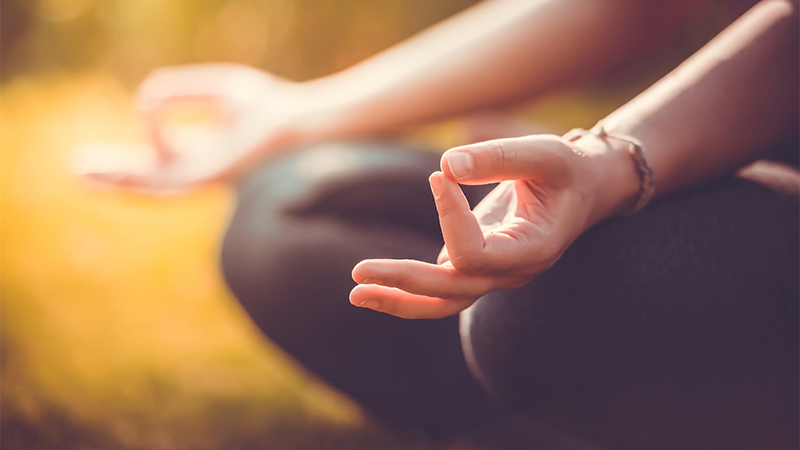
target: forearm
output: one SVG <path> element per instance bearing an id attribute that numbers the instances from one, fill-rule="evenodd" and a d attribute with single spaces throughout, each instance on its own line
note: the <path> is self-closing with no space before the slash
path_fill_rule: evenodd
<path id="1" fill-rule="evenodd" d="M 458 312 L 489 291 L 520 288 L 553 265 L 582 232 L 598 222 L 631 209 L 636 202 L 641 183 L 625 142 L 588 133 L 573 143 L 554 136 L 530 136 L 477 143 L 448 150 L 442 157 L 442 173 L 434 173 L 430 179 L 445 244 L 437 265 L 405 260 L 364 260 L 353 269 L 353 279 L 360 284 L 350 294 L 351 303 L 408 318 L 444 317 Z M 798 126 L 797 5 L 775 0 L 757 6 L 670 75 L 602 121 L 610 134 L 625 134 L 640 139 L 655 175 L 658 196 L 705 181 L 760 157 L 776 141 Z M 458 184 L 482 184 L 495 181 L 502 182 L 471 211 Z"/>
<path id="2" fill-rule="evenodd" d="M 362 136 L 392 131 L 404 125 L 436 119 L 480 108 L 522 100 L 564 83 L 591 76 L 641 52 L 652 37 L 655 22 L 668 29 L 656 8 L 644 6 L 638 0 L 540 0 L 536 1 L 496 0 L 479 4 L 386 51 L 347 70 L 306 84 L 314 97 L 314 109 L 306 118 L 308 133 L 322 138 Z"/>
<path id="3" fill-rule="evenodd" d="M 796 3 L 775 0 L 758 4 L 691 58 L 663 79 L 601 121 L 609 133 L 621 133 L 636 137 L 642 142 L 649 162 L 656 175 L 656 196 L 664 195 L 696 184 L 731 171 L 765 155 L 775 143 L 798 128 L 798 15 Z M 613 215 L 629 208 L 638 188 L 638 179 L 629 160 L 626 165 L 620 165 L 613 182 L 608 182 L 608 190 L 617 191 L 606 196 L 617 200 L 603 215 Z M 610 140 L 611 145 L 624 148 L 624 144 Z"/>

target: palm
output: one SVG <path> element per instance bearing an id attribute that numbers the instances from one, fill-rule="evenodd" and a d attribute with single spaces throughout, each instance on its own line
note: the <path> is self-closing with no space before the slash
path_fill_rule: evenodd
<path id="1" fill-rule="evenodd" d="M 503 181 L 494 189 L 472 210 L 482 231 L 486 251 L 506 261 L 502 266 L 493 268 L 490 272 L 508 274 L 533 275 L 547 269 L 560 255 L 560 251 L 551 251 L 552 245 L 547 245 L 559 238 L 554 235 L 559 228 L 557 223 L 564 218 L 559 216 L 568 195 L 553 193 L 530 181 Z M 445 246 L 438 261 L 441 264 L 450 259 Z"/>
<path id="2" fill-rule="evenodd" d="M 445 245 L 436 265 L 411 260 L 364 260 L 353 269 L 353 278 L 360 283 L 351 293 L 351 302 L 404 317 L 441 317 L 461 311 L 482 295 L 490 291 L 520 288 L 552 265 L 590 222 L 594 193 L 591 189 L 595 179 L 592 162 L 575 152 L 568 142 L 549 136 L 533 136 L 478 144 L 446 152 L 442 166 L 444 173 L 436 173 L 430 177 Z M 504 180 L 472 210 L 456 182 L 448 154 L 464 167 L 465 158 L 457 154 L 470 151 L 474 160 L 468 181 L 472 185 Z M 373 306 L 362 302 L 376 302 Z"/>

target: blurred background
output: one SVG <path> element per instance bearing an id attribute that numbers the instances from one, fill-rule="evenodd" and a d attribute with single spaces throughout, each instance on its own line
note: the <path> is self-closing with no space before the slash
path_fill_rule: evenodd
<path id="1" fill-rule="evenodd" d="M 177 197 L 156 198 L 130 193 L 91 190 L 69 175 L 70 148 L 83 141 L 108 140 L 143 141 L 143 127 L 131 104 L 136 83 L 157 66 L 216 61 L 243 62 L 297 81 L 328 74 L 351 65 L 476 2 L 464 0 L 3 0 L 0 45 L 0 237 L 2 397 L 1 440 L 3 449 L 215 449 L 426 448 L 425 436 L 388 430 L 347 399 L 308 374 L 261 336 L 223 284 L 217 262 L 220 240 L 236 198 L 228 187 L 214 186 Z M 690 27 L 674 52 L 665 54 L 605 84 L 552 95 L 517 111 L 518 117 L 558 133 L 575 126 L 588 127 L 667 70 L 720 27 L 711 8 L 700 26 Z M 443 149 L 461 142 L 464 122 L 453 120 L 421 129 L 405 137 Z M 454 442 L 451 448 L 471 448 L 469 444 Z"/>

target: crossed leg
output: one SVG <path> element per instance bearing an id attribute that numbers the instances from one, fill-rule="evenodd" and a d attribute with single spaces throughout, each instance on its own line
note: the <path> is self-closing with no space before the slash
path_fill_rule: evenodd
<path id="1" fill-rule="evenodd" d="M 796 442 L 797 392 L 798 207 L 796 195 L 781 195 L 753 181 L 731 178 L 655 204 L 633 217 L 606 222 L 582 236 L 554 267 L 521 290 L 487 294 L 462 316 L 460 341 L 457 318 L 409 321 L 350 306 L 346 298 L 351 288 L 350 269 L 364 258 L 410 258 L 433 262 L 442 244 L 437 218 L 426 180 L 438 166 L 438 155 L 382 144 L 326 144 L 295 152 L 256 171 L 241 184 L 239 203 L 224 241 L 222 260 L 228 284 L 261 330 L 302 364 L 390 422 L 423 426 L 433 437 L 456 433 L 501 415 L 491 396 L 506 408 L 535 417 L 612 448 L 724 448 L 727 444 L 749 447 L 768 437 L 773 448 Z M 489 190 L 479 187 L 464 189 L 473 204 Z"/>
<path id="2" fill-rule="evenodd" d="M 410 321 L 349 305 L 348 294 L 355 285 L 349 273 L 358 261 L 371 257 L 404 258 L 434 261 L 443 244 L 435 208 L 426 179 L 438 166 L 438 154 L 382 144 L 360 143 L 356 144 L 328 144 L 296 152 L 257 171 L 239 186 L 239 203 L 224 241 L 222 256 L 223 269 L 230 288 L 263 332 L 304 366 L 372 410 L 377 415 L 397 424 L 423 426 L 432 437 L 446 436 L 471 427 L 498 415 L 498 409 L 469 374 L 461 352 L 457 316 L 435 321 Z M 488 188 L 471 189 L 471 197 L 481 198 Z"/>
<path id="3" fill-rule="evenodd" d="M 580 237 L 553 267 L 521 290 L 489 293 L 461 315 L 461 331 L 466 357 L 475 376 L 506 407 L 560 426 L 609 448 L 793 449 L 798 447 L 798 229 L 797 174 L 768 173 L 772 187 L 741 177 L 730 177 L 654 204 L 634 216 L 605 222 Z"/>

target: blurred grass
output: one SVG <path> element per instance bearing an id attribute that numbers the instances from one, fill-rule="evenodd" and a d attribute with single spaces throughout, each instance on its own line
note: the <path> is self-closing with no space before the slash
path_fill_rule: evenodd
<path id="1" fill-rule="evenodd" d="M 89 189 L 69 174 L 69 150 L 79 142 L 101 140 L 141 140 L 145 135 L 130 103 L 135 82 L 157 65 L 222 60 L 252 64 L 298 81 L 341 69 L 474 2 L 470 0 L 427 1 L 305 0 L 243 0 L 196 2 L 189 0 L 7 0 L 2 3 L 0 115 L 0 338 L 2 415 L 0 419 L 0 443 L 4 449 L 357 449 L 425 448 L 425 436 L 392 432 L 369 418 L 358 406 L 304 372 L 261 335 L 226 289 L 217 265 L 218 246 L 235 199 L 228 187 L 214 186 L 183 196 L 164 198 Z M 605 89 L 556 94 L 522 110 L 520 116 L 560 132 L 571 126 L 587 127 L 647 84 L 646 80 Z M 443 149 L 458 142 L 464 132 L 460 121 L 451 121 L 418 131 L 412 138 Z"/>
<path id="2" fill-rule="evenodd" d="M 0 443 L 4 449 L 64 449 L 413 448 L 426 445 L 424 436 L 389 431 L 367 418 L 357 405 L 304 372 L 263 337 L 227 291 L 217 265 L 218 245 L 235 198 L 227 187 L 216 186 L 175 198 L 155 198 L 129 193 L 91 190 L 69 174 L 69 151 L 74 144 L 91 140 L 141 140 L 144 133 L 131 105 L 133 86 L 146 72 L 161 64 L 224 60 L 254 64 L 297 80 L 327 73 L 350 64 L 465 6 L 469 1 L 452 1 L 430 6 L 418 1 L 417 15 L 402 2 L 313 2 L 269 0 L 129 2 L 118 0 L 10 0 L 2 4 L 2 84 L 0 88 L 0 262 L 1 398 Z"/>
<path id="3" fill-rule="evenodd" d="M 2 208 L 1 257 L 3 448 L 25 448 L 41 439 L 42 448 L 82 448 L 101 438 L 120 448 L 249 448 L 245 442 L 272 442 L 279 448 L 320 448 L 325 442 L 358 432 L 360 440 L 378 440 L 376 432 L 363 431 L 364 417 L 355 405 L 305 375 L 264 340 L 226 290 L 217 267 L 217 248 L 233 198 L 228 189 L 219 186 L 177 198 L 152 198 L 128 193 L 90 191 L 68 174 L 68 148 L 87 139 L 136 139 L 140 136 L 132 116 L 129 93 L 110 77 L 55 78 L 40 82 L 20 80 L 4 86 L 0 106 L 3 125 L 0 197 Z M 28 429 L 37 439 L 18 435 Z M 308 437 L 311 429 L 322 441 Z M 72 443 L 81 430 L 87 435 Z"/>

